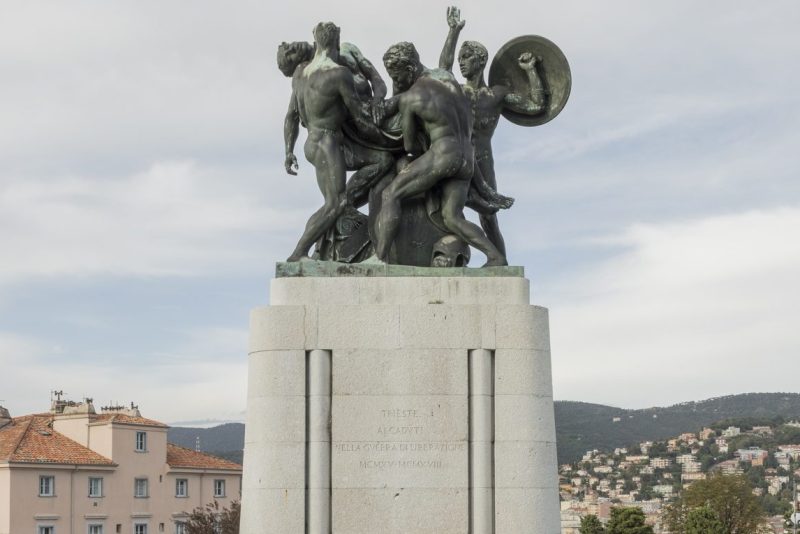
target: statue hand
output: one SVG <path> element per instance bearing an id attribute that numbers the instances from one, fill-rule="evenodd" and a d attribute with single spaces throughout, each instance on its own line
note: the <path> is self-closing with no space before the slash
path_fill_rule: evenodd
<path id="1" fill-rule="evenodd" d="M 447 20 L 448 24 L 451 29 L 462 30 L 466 22 L 460 18 L 460 9 L 454 6 L 452 6 L 447 8 Z"/>
<path id="2" fill-rule="evenodd" d="M 537 64 L 537 63 L 541 62 L 541 57 L 535 56 L 529 52 L 525 52 L 520 55 L 518 60 L 518 64 L 522 69 L 527 71 L 534 70 Z"/>
<path id="3" fill-rule="evenodd" d="M 292 153 L 287 153 L 285 160 L 285 168 L 287 173 L 291 175 L 297 175 L 297 171 L 299 168 L 298 162 L 296 156 Z"/>

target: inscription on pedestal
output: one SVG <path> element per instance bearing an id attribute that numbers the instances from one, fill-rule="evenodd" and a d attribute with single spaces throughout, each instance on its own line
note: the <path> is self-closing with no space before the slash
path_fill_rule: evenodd
<path id="1" fill-rule="evenodd" d="M 438 399 L 429 405 L 378 407 L 369 398 L 347 397 L 340 411 L 334 410 L 334 415 L 352 410 L 348 434 L 351 439 L 332 442 L 334 487 L 444 487 L 466 485 L 468 448 L 466 440 L 466 397 L 455 396 Z M 338 422 L 334 419 L 334 430 Z"/>

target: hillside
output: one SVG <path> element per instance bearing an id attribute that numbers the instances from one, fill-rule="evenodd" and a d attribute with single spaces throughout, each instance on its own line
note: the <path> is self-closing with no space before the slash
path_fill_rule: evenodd
<path id="1" fill-rule="evenodd" d="M 747 417 L 775 417 L 800 418 L 800 393 L 750 393 L 683 403 L 667 407 L 658 407 L 636 410 L 629 410 L 603 405 L 571 401 L 555 401 L 555 412 L 559 463 L 567 463 L 576 460 L 586 451 L 594 449 L 607 450 L 649 440 L 660 440 L 686 432 L 696 432 L 702 427 L 725 419 Z M 169 441 L 193 449 L 199 435 L 200 449 L 241 463 L 244 438 L 244 424 L 230 423 L 212 428 L 170 428 Z M 615 423 L 614 418 L 621 418 Z"/>
<path id="2" fill-rule="evenodd" d="M 775 417 L 800 418 L 800 393 L 749 393 L 683 403 L 667 407 L 658 407 L 636 410 L 627 410 L 608 406 L 570 401 L 556 401 L 555 406 L 559 464 L 577 460 L 585 451 L 594 449 L 607 450 L 649 440 L 660 440 L 685 432 L 696 432 L 703 427 L 724 419 L 748 417 Z M 621 419 L 614 423 L 616 417 Z"/>
<path id="3" fill-rule="evenodd" d="M 187 448 L 195 449 L 198 436 L 200 439 L 200 450 L 242 464 L 244 437 L 244 425 L 240 423 L 228 423 L 219 426 L 208 428 L 173 427 L 168 430 L 168 441 Z"/>

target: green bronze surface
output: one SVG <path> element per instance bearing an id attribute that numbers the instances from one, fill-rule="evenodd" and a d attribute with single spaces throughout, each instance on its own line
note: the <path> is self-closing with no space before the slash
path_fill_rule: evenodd
<path id="1" fill-rule="evenodd" d="M 524 268 L 520 266 L 511 266 L 472 268 L 461 267 L 445 268 L 419 267 L 402 265 L 380 264 L 369 264 L 365 263 L 353 264 L 325 261 L 308 260 L 299 262 L 276 262 L 276 278 L 293 277 L 524 277 Z"/>

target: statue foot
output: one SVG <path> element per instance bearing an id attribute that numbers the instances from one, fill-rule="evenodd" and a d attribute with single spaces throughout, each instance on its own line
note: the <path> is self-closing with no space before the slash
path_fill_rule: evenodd
<path id="1" fill-rule="evenodd" d="M 311 261 L 311 258 L 306 255 L 300 254 L 301 255 L 295 254 L 294 254 L 285 260 L 288 262 Z"/>
<path id="2" fill-rule="evenodd" d="M 507 259 L 503 256 L 500 256 L 496 258 L 489 258 L 487 262 L 483 266 L 483 267 L 506 266 L 508 265 Z"/>
<path id="3" fill-rule="evenodd" d="M 360 264 L 373 265 L 383 265 L 387 263 L 383 261 L 376 255 L 378 254 L 373 254 L 373 255 L 366 259 L 359 263 L 362 263 Z"/>

